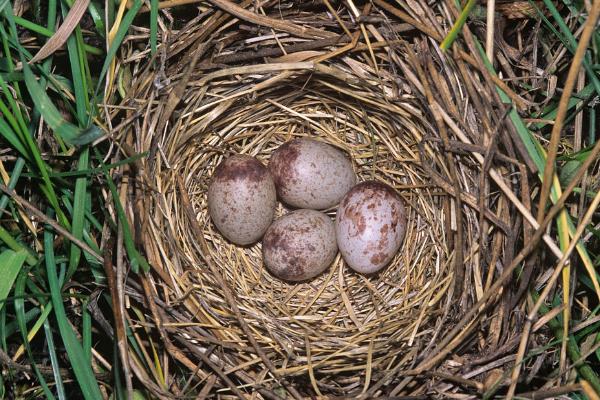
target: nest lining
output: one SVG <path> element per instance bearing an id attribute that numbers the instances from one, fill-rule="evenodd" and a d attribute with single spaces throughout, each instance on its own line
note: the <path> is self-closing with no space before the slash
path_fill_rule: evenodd
<path id="1" fill-rule="evenodd" d="M 450 282 L 449 256 L 444 237 L 444 213 L 435 197 L 435 189 L 426 180 L 418 165 L 417 138 L 410 133 L 423 131 L 414 126 L 415 119 L 401 122 L 398 116 L 383 113 L 369 104 L 320 86 L 321 78 L 301 73 L 293 77 L 288 87 L 280 81 L 277 89 L 258 94 L 249 103 L 219 110 L 208 131 L 191 134 L 189 129 L 182 129 L 163 143 L 170 168 L 162 171 L 165 176 L 158 192 L 171 194 L 164 199 L 162 214 L 171 216 L 171 234 L 178 239 L 179 251 L 184 260 L 179 271 L 174 265 L 172 273 L 186 272 L 187 287 L 194 286 L 193 295 L 201 306 L 210 310 L 211 320 L 199 321 L 221 340 L 236 343 L 245 340 L 217 282 L 208 272 L 186 218 L 179 206 L 172 174 L 182 176 L 210 250 L 210 256 L 220 268 L 235 293 L 239 308 L 262 346 L 286 361 L 281 368 L 284 373 L 302 374 L 308 371 L 307 347 L 310 347 L 311 365 L 322 373 L 350 371 L 366 367 L 368 354 L 372 368 L 385 368 L 392 360 L 405 352 L 404 347 L 419 341 L 428 346 L 432 334 L 425 329 L 436 318 L 436 313 L 426 312 L 438 307 Z M 213 170 L 224 157 L 233 153 L 250 154 L 267 163 L 272 152 L 283 142 L 299 136 L 318 138 L 347 152 L 351 157 L 360 181 L 376 178 L 396 187 L 408 206 L 408 226 L 403 246 L 391 264 L 376 276 L 368 277 L 352 272 L 338 255 L 331 268 L 315 279 L 299 284 L 291 284 L 273 277 L 262 265 L 261 244 L 243 248 L 229 243 L 217 232 L 208 215 L 206 201 L 206 188 Z M 278 216 L 289 211 L 280 203 Z M 305 83 L 300 87 L 291 82 L 299 80 Z M 412 130 L 402 128 L 412 122 Z M 335 208 L 327 213 L 335 218 Z"/>

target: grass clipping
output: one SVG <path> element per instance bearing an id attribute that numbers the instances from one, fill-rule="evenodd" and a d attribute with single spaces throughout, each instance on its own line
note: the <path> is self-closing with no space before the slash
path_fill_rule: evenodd
<path id="1" fill-rule="evenodd" d="M 159 319 L 170 356 L 189 369 L 188 374 L 203 382 L 214 372 L 220 379 L 206 381 L 228 393 L 260 391 L 264 397 L 276 398 L 284 390 L 294 395 L 339 394 L 423 393 L 436 367 L 444 368 L 439 390 L 485 390 L 486 361 L 472 358 L 503 346 L 504 355 L 516 346 L 510 341 L 514 322 L 503 315 L 501 292 L 489 297 L 488 308 L 481 307 L 472 322 L 451 338 L 446 335 L 456 322 L 494 284 L 500 266 L 511 263 L 521 219 L 511 203 L 523 193 L 528 196 L 525 167 L 515 159 L 519 144 L 506 128 L 499 132 L 505 110 L 476 58 L 461 50 L 446 54 L 440 53 L 436 39 L 445 16 L 457 11 L 414 1 L 414 18 L 388 6 L 369 11 L 374 24 L 360 26 L 343 17 L 331 18 L 324 7 L 311 12 L 287 8 L 285 20 L 312 24 L 313 39 L 301 39 L 285 33 L 274 38 L 271 31 L 247 21 L 234 20 L 227 14 L 206 12 L 168 36 L 150 61 L 131 51 L 116 66 L 119 77 L 135 70 L 121 107 L 112 112 L 113 120 L 122 119 L 112 132 L 127 152 L 149 151 L 149 157 L 138 164 L 142 184 L 134 189 L 144 248 L 153 269 L 154 320 Z M 212 171 L 225 157 L 237 153 L 253 155 L 266 164 L 277 146 L 296 137 L 314 137 L 348 153 L 360 180 L 375 179 L 393 186 L 407 203 L 408 223 L 404 244 L 389 266 L 375 276 L 364 276 L 349 269 L 339 255 L 327 272 L 308 282 L 290 284 L 273 277 L 262 264 L 261 244 L 241 248 L 226 241 L 216 230 L 208 215 L 206 194 Z M 482 170 L 493 167 L 505 180 L 511 196 L 501 192 Z M 470 379 L 452 377 L 466 368 L 467 359 L 479 367 Z M 466 357 L 446 363 L 444 354 L 458 348 Z M 364 35 L 345 36 L 346 24 Z M 278 216 L 288 211 L 280 204 Z"/>

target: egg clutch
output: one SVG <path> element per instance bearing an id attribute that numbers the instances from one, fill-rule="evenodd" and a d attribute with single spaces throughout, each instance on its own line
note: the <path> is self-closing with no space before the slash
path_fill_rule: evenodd
<path id="1" fill-rule="evenodd" d="M 302 281 L 313 278 L 325 271 L 335 259 L 338 249 L 347 265 L 358 272 L 368 274 L 376 272 L 387 266 L 401 246 L 406 228 L 406 214 L 403 202 L 397 192 L 385 183 L 370 181 L 358 183 L 350 160 L 345 153 L 326 143 L 306 138 L 300 138 L 286 142 L 273 152 L 267 168 L 254 157 L 240 154 L 231 156 L 221 162 L 214 171 L 208 190 L 208 211 L 213 222 L 220 233 L 232 243 L 242 246 L 253 244 L 262 238 L 262 253 L 265 267 L 275 276 L 286 281 Z M 296 209 L 273 221 L 278 199 Z M 338 205 L 335 221 L 319 210 L 329 209 Z"/>

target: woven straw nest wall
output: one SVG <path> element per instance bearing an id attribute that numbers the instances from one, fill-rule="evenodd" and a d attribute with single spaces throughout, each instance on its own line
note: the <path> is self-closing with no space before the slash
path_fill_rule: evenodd
<path id="1" fill-rule="evenodd" d="M 513 204 L 527 185 L 510 128 L 502 123 L 506 108 L 498 99 L 491 79 L 480 61 L 470 33 L 447 54 L 438 45 L 457 14 L 450 2 L 409 1 L 410 7 L 396 8 L 378 0 L 355 9 L 334 2 L 332 12 L 323 3 L 270 3 L 235 18 L 207 5 L 190 14 L 198 17 L 163 36 L 157 55 L 150 60 L 133 50 L 122 57 L 118 72 L 133 71 L 122 105 L 112 116 L 121 122 L 112 133 L 127 151 L 149 151 L 149 156 L 140 163 L 140 185 L 135 186 L 136 210 L 142 217 L 142 240 L 152 267 L 153 318 L 161 323 L 161 337 L 171 357 L 202 385 L 215 373 L 212 390 L 236 395 L 258 391 L 264 397 L 326 395 L 418 394 L 451 391 L 482 392 L 488 371 L 503 364 L 489 362 L 515 349 L 514 322 L 504 307 L 513 300 L 494 285 L 504 265 L 510 262 L 522 228 Z M 409 221 L 404 245 L 387 269 L 373 277 L 356 274 L 338 256 L 330 269 L 313 280 L 293 285 L 276 279 L 263 268 L 260 243 L 242 248 L 227 242 L 209 221 L 205 196 L 212 171 L 223 158 L 234 153 L 250 154 L 267 163 L 274 149 L 287 140 L 302 136 L 317 138 L 348 152 L 360 180 L 377 179 L 395 187 L 408 205 Z M 472 306 L 485 295 L 488 308 Z M 288 211 L 280 204 L 278 216 Z"/>

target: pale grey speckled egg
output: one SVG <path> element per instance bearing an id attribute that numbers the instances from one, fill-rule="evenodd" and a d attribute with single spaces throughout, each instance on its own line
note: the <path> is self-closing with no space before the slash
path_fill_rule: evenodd
<path id="1" fill-rule="evenodd" d="M 350 159 L 341 151 L 332 146 L 322 142 L 310 139 L 301 138 L 284 143 L 273 154 L 269 162 L 269 168 L 275 181 L 278 195 L 282 201 L 293 207 L 322 210 L 334 206 L 338 203 L 344 195 L 356 182 L 356 177 Z"/>
<path id="2" fill-rule="evenodd" d="M 221 234 L 234 243 L 240 245 L 248 245 L 259 240 L 272 222 L 276 206 L 276 192 L 274 182 L 270 173 L 266 167 L 255 158 L 248 155 L 233 155 L 220 163 L 214 171 L 208 190 L 208 209 L 212 220 Z"/>
<path id="3" fill-rule="evenodd" d="M 327 269 L 333 261 L 337 253 L 334 222 L 325 214 L 314 210 L 300 209 L 278 218 L 269 228 L 265 234 L 262 243 L 263 258 L 266 267 L 272 274 L 281 279 L 291 281 L 301 281 L 315 277 Z"/>
<path id="4" fill-rule="evenodd" d="M 344 196 L 337 211 L 336 220 L 336 234 L 338 246 L 343 257 L 348 266 L 360 273 L 374 273 L 386 266 L 393 258 L 401 246 L 406 230 L 406 216 L 403 202 L 398 193 L 386 184 L 375 181 L 366 181 L 355 186 Z"/>

